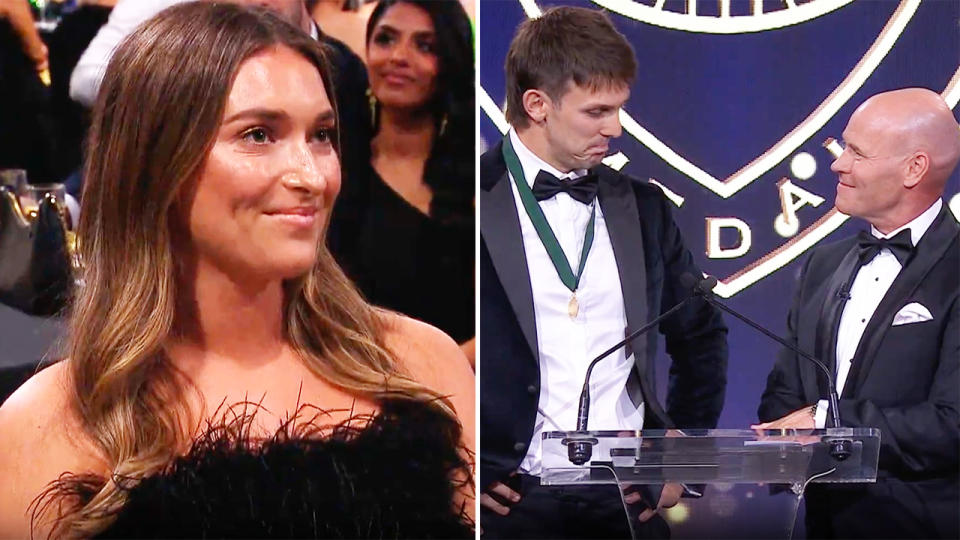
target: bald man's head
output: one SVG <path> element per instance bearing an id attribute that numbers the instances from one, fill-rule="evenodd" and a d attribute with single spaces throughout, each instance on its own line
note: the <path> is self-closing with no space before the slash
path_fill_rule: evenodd
<path id="1" fill-rule="evenodd" d="M 930 158 L 929 170 L 924 181 L 939 185 L 940 190 L 960 159 L 960 128 L 949 107 L 939 94 L 924 88 L 907 88 L 878 94 L 870 98 L 855 111 L 854 115 L 863 115 L 869 117 L 877 127 L 885 130 L 892 150 L 902 153 L 925 152 Z"/>
<path id="2" fill-rule="evenodd" d="M 831 168 L 839 177 L 836 205 L 839 211 L 866 219 L 883 231 L 898 228 L 926 210 L 943 192 L 947 180 L 960 159 L 960 128 L 949 107 L 937 93 L 921 88 L 908 88 L 878 94 L 868 99 L 853 113 L 843 135 L 847 147 Z"/>

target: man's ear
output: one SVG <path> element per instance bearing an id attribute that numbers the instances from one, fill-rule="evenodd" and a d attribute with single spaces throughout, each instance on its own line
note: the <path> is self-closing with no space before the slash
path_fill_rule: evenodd
<path id="1" fill-rule="evenodd" d="M 530 118 L 533 123 L 539 124 L 544 122 L 552 106 L 552 102 L 547 94 L 541 90 L 537 89 L 527 89 L 522 96 L 522 102 L 526 115 Z"/>
<path id="2" fill-rule="evenodd" d="M 913 153 L 907 160 L 905 164 L 905 176 L 903 182 L 904 187 L 911 189 L 917 186 L 926 175 L 930 168 L 931 163 L 930 158 L 927 152 L 921 150 Z"/>

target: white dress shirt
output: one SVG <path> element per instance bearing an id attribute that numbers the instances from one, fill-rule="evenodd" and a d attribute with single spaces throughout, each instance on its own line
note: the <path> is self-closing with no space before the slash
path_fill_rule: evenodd
<path id="1" fill-rule="evenodd" d="M 836 352 L 837 365 L 835 375 L 838 396 L 842 394 L 854 357 L 866 327 L 879 304 L 903 267 L 890 250 L 884 248 L 875 257 L 860 268 L 850 288 L 850 299 L 845 303 L 841 316 L 837 335 Z M 911 243 L 915 246 L 932 224 L 942 207 L 942 199 L 938 200 L 920 215 L 905 225 L 885 235 L 871 225 L 871 233 L 874 237 L 888 239 L 905 229 L 910 228 Z M 815 424 L 817 428 L 824 428 L 828 406 L 828 400 L 819 400 L 815 414 Z"/>
<path id="2" fill-rule="evenodd" d="M 617 265 L 601 208 L 595 199 L 591 205 L 584 205 L 563 192 L 539 203 L 572 269 L 576 272 L 592 207 L 596 207 L 595 235 L 576 293 L 580 310 L 573 320 L 567 312 L 572 293 L 561 281 L 538 235 L 523 206 L 511 174 L 511 184 L 518 215 L 534 301 L 540 374 L 540 392 L 534 432 L 527 452 L 519 467 L 520 472 L 533 475 L 541 474 L 541 440 L 543 431 L 575 430 L 579 398 L 589 362 L 624 337 L 627 322 Z M 591 377 L 591 405 L 588 423 L 589 430 L 642 429 L 644 409 L 633 404 L 626 390 L 626 382 L 634 363 L 621 349 L 598 363 Z M 584 169 L 563 174 L 531 152 L 511 129 L 509 135 L 527 181 L 531 188 L 539 171 L 544 170 L 561 179 L 573 179 L 587 173 Z"/>

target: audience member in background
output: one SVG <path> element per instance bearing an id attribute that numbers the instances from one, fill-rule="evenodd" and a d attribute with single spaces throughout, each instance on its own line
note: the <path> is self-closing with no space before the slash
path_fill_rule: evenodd
<path id="1" fill-rule="evenodd" d="M 347 44 L 354 52 L 362 57 L 366 54 L 365 29 L 369 18 L 376 4 L 376 0 L 307 0 L 307 7 L 315 20 L 329 31 L 331 35 Z M 471 22 L 475 20 L 475 0 L 460 0 Z"/>
<path id="2" fill-rule="evenodd" d="M 340 41 L 325 34 L 310 17 L 304 0 L 226 0 L 239 4 L 262 6 L 270 9 L 292 24 L 333 49 L 330 58 L 334 80 L 334 88 L 341 118 L 350 119 L 353 128 L 341 137 L 341 156 L 344 163 L 360 162 L 365 159 L 370 134 L 367 109 L 364 94 L 367 84 L 366 70 L 361 59 Z M 82 55 L 73 72 L 70 82 L 70 97 L 89 108 L 95 102 L 101 79 L 112 53 L 122 39 L 141 23 L 168 7 L 189 0 L 118 0 L 105 26 L 101 29 Z M 345 180 L 352 178 L 352 171 L 345 169 Z"/>
<path id="3" fill-rule="evenodd" d="M 314 0 L 307 3 L 312 17 L 328 30 L 330 34 L 343 42 L 354 52 L 362 57 L 366 54 L 365 30 L 367 22 L 377 2 L 369 0 Z"/>
<path id="4" fill-rule="evenodd" d="M 366 36 L 371 109 L 375 134 L 370 143 L 370 159 L 361 164 L 348 164 L 348 170 L 366 169 L 366 174 L 354 175 L 346 181 L 331 224 L 331 250 L 370 301 L 440 327 L 462 344 L 469 358 L 473 359 L 474 313 L 474 166 L 475 138 L 473 53 L 470 22 L 458 0 L 434 1 L 385 0 L 378 3 L 368 22 Z"/>
<path id="5" fill-rule="evenodd" d="M 206 537 L 345 538 L 378 537 L 474 538 L 468 515 L 472 512 L 473 377 L 458 346 L 435 328 L 365 304 L 323 246 L 326 219 L 340 184 L 335 104 L 324 49 L 301 31 L 267 11 L 220 3 L 190 3 L 166 10 L 123 41 L 110 61 L 94 111 L 86 162 L 85 209 L 80 226 L 84 286 L 78 290 L 69 325 L 69 358 L 38 373 L 0 407 L 0 537 Z"/>
<path id="6" fill-rule="evenodd" d="M 33 61 L 36 71 L 41 73 L 49 69 L 48 56 L 48 49 L 42 40 L 34 25 L 34 20 L 27 0 L 0 0 L 0 19 L 7 19 L 21 40 L 24 53 Z"/>
<path id="7" fill-rule="evenodd" d="M 66 179 L 68 191 L 79 194 L 79 173 L 67 179 L 81 167 L 82 145 L 89 123 L 89 112 L 87 108 L 70 99 L 69 92 L 70 77 L 82 54 L 99 30 L 107 21 L 116 0 L 85 0 L 75 9 L 64 14 L 56 28 L 48 37 L 51 79 L 50 96 L 50 108 L 57 139 L 54 169 L 58 182 Z"/>
<path id="8" fill-rule="evenodd" d="M 118 0 L 107 21 L 86 48 L 77 63 L 70 77 L 70 98 L 88 108 L 92 108 L 108 63 L 114 51 L 122 40 L 140 24 L 164 9 L 187 0 Z"/>
<path id="9" fill-rule="evenodd" d="M 27 0 L 0 0 L 0 169 L 15 168 L 27 170 L 29 181 L 55 181 L 49 164 L 51 156 L 55 155 L 54 136 L 49 107 L 49 67 L 48 50 L 35 27 L 33 18 Z"/>

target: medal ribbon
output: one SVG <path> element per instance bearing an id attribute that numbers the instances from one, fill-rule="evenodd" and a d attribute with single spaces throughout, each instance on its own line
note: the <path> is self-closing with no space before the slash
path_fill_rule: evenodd
<path id="1" fill-rule="evenodd" d="M 547 221 L 524 176 L 522 167 L 510 140 L 509 133 L 503 139 L 502 152 L 507 168 L 517 187 L 521 202 L 537 233 L 561 281 L 572 293 L 576 292 L 594 237 L 596 206 L 592 204 L 590 220 L 586 228 L 578 270 L 575 276 L 566 257 L 552 229 Z"/>

